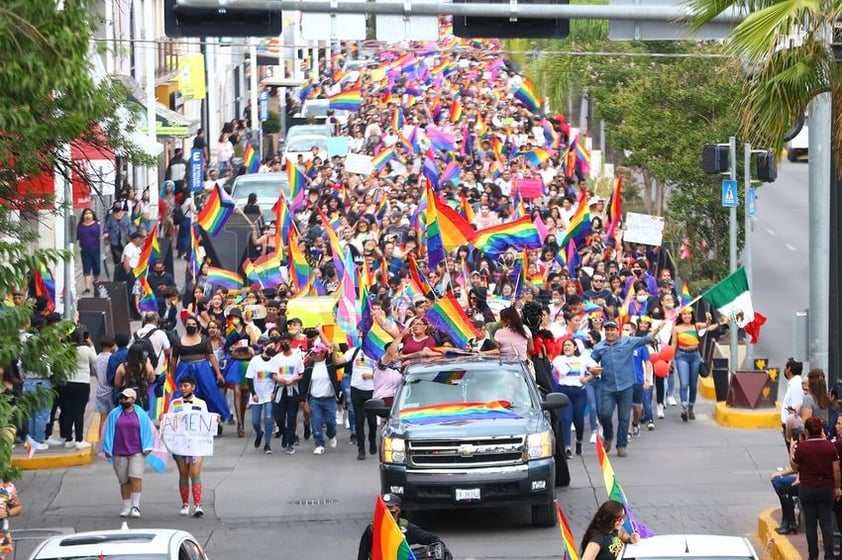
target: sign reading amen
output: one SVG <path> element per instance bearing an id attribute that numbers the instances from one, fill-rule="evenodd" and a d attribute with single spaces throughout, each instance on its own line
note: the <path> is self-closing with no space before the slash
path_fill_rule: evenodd
<path id="1" fill-rule="evenodd" d="M 213 439 L 217 432 L 218 415 L 214 413 L 192 412 L 181 412 L 163 414 L 160 423 L 160 435 L 162 440 L 172 454 L 187 456 L 213 456 Z"/>

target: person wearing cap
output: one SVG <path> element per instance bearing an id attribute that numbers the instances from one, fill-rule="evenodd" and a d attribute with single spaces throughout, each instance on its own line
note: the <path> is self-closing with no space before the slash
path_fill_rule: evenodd
<path id="1" fill-rule="evenodd" d="M 103 433 L 102 450 L 106 457 L 112 460 L 113 467 L 118 479 L 123 506 L 119 517 L 141 518 L 140 506 L 142 490 L 142 482 L 145 466 L 145 457 L 152 451 L 154 443 L 153 426 L 151 419 L 143 408 L 136 405 L 138 395 L 134 388 L 125 388 L 119 394 L 120 406 L 113 409 L 107 416 Z"/>
<path id="2" fill-rule="evenodd" d="M 617 438 L 617 455 L 623 458 L 627 455 L 626 448 L 628 441 L 629 421 L 632 410 L 633 387 L 636 380 L 633 358 L 634 349 L 655 342 L 655 336 L 663 323 L 645 337 L 621 337 L 618 323 L 612 319 L 604 324 L 605 339 L 599 342 L 591 351 L 591 358 L 601 366 L 599 416 L 603 431 L 603 447 L 607 453 L 610 450 L 614 436 L 613 414 L 616 407 L 618 415 Z"/>
<path id="3" fill-rule="evenodd" d="M 333 344 L 328 344 L 323 340 L 319 340 L 314 345 L 311 351 L 305 358 L 305 368 L 301 385 L 306 388 L 306 396 L 309 403 L 312 432 L 315 446 L 313 454 L 322 456 L 325 452 L 325 435 L 330 448 L 337 448 L 337 430 L 336 419 L 337 403 L 341 390 L 333 358 Z"/>
<path id="4" fill-rule="evenodd" d="M 443 549 L 447 552 L 447 549 L 442 540 L 436 535 L 424 530 L 400 516 L 402 502 L 399 496 L 391 493 L 387 493 L 382 495 L 382 500 L 392 516 L 393 516 L 409 546 L 418 545 L 429 545 L 441 543 Z M 372 558 L 373 533 L 373 525 L 370 523 L 366 528 L 361 536 L 357 560 L 368 560 Z M 446 557 L 452 558 L 448 550 Z"/>
<path id="5" fill-rule="evenodd" d="M 189 501 L 191 492 L 194 506 L 193 516 L 198 518 L 203 516 L 201 470 L 204 457 L 198 456 L 186 456 L 173 454 L 173 458 L 176 464 L 178 472 L 178 487 L 182 504 L 179 515 L 186 516 L 190 514 Z M 168 412 L 172 413 L 191 412 L 208 413 L 207 403 L 193 394 L 196 384 L 195 379 L 188 374 L 180 380 L 179 385 L 180 397 L 174 399 L 169 403 Z"/>

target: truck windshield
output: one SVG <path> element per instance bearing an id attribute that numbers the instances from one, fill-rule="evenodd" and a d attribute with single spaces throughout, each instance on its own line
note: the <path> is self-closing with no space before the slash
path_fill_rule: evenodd
<path id="1" fill-rule="evenodd" d="M 532 397 L 523 375 L 518 372 L 510 370 L 450 370 L 409 375 L 399 395 L 399 411 L 447 403 L 450 404 L 501 401 L 508 401 L 510 410 L 530 409 L 533 405 Z"/>

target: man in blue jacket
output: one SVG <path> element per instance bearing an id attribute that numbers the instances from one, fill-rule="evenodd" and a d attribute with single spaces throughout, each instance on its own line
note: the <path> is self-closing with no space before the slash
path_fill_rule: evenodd
<path id="1" fill-rule="evenodd" d="M 603 431 L 603 446 L 606 452 L 610 450 L 614 434 L 613 417 L 615 406 L 618 412 L 617 455 L 624 458 L 627 454 L 626 449 L 628 441 L 628 428 L 632 405 L 633 390 L 636 380 L 633 357 L 635 349 L 655 341 L 654 337 L 664 323 L 644 337 L 621 337 L 617 321 L 606 321 L 604 326 L 605 338 L 594 347 L 591 356 L 593 360 L 600 364 L 601 388 L 601 399 L 599 405 L 599 416 Z M 591 368 L 592 374 L 595 368 Z"/>

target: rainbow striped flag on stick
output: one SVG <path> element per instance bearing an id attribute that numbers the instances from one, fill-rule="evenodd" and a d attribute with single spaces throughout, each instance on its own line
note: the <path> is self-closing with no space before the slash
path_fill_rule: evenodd
<path id="1" fill-rule="evenodd" d="M 362 91 L 359 89 L 352 89 L 329 96 L 329 108 L 336 110 L 345 110 L 355 112 L 359 111 L 362 103 Z"/>
<path id="2" fill-rule="evenodd" d="M 537 229 L 529 216 L 524 216 L 517 220 L 488 228 L 475 232 L 471 242 L 476 248 L 492 258 L 498 256 L 510 248 L 517 250 L 528 249 L 536 249 L 542 246 L 541 239 Z"/>
<path id="3" fill-rule="evenodd" d="M 133 268 L 132 273 L 136 279 L 146 275 L 149 268 L 154 265 L 155 261 L 161 257 L 161 252 L 157 237 L 154 231 L 148 234 L 143 246 L 141 252 L 137 265 Z"/>
<path id="4" fill-rule="evenodd" d="M 579 560 L 579 557 L 575 540 L 566 517 L 557 499 L 555 500 L 558 522 L 561 535 L 565 549 L 565 554 L 562 560 Z"/>
<path id="5" fill-rule="evenodd" d="M 216 267 L 210 266 L 208 268 L 206 280 L 211 285 L 223 287 L 229 290 L 236 290 L 241 289 L 244 285 L 242 277 L 239 273 Z"/>
<path id="6" fill-rule="evenodd" d="M 537 95 L 533 84 L 528 79 L 524 78 L 523 82 L 514 93 L 514 97 L 523 103 L 526 108 L 531 112 L 536 112 L 540 110 L 543 101 Z"/>
<path id="7" fill-rule="evenodd" d="M 622 488 L 617 479 L 612 466 L 604 449 L 602 438 L 598 436 L 596 443 L 596 449 L 598 461 L 603 475 L 603 479 L 608 497 L 608 499 L 622 503 L 625 509 L 626 515 L 623 527 L 626 532 L 630 534 L 637 532 L 641 538 L 651 537 L 654 533 L 644 525 L 637 520 Z"/>
<path id="8" fill-rule="evenodd" d="M 215 184 L 214 188 L 197 217 L 198 224 L 207 232 L 215 237 L 222 229 L 235 208 L 235 202 L 224 190 L 219 184 Z"/>
<path id="9" fill-rule="evenodd" d="M 372 545 L 371 556 L 372 560 L 417 560 L 397 523 L 379 494 L 376 499 L 372 528 Z"/>
<path id="10" fill-rule="evenodd" d="M 139 311 L 144 312 L 153 311 L 157 313 L 159 309 L 157 300 L 155 295 L 145 276 L 138 278 L 138 280 L 141 290 L 141 298 L 138 307 Z"/>
<path id="11" fill-rule="evenodd" d="M 477 338 L 482 335 L 474 326 L 463 308 L 456 299 L 452 291 L 448 291 L 443 297 L 439 298 L 425 314 L 425 318 L 451 339 L 456 347 L 465 348 L 471 338 Z"/>
<path id="12" fill-rule="evenodd" d="M 247 173 L 257 173 L 260 167 L 260 158 L 249 140 L 246 145 L 243 155 L 243 163 L 247 170 Z"/>

